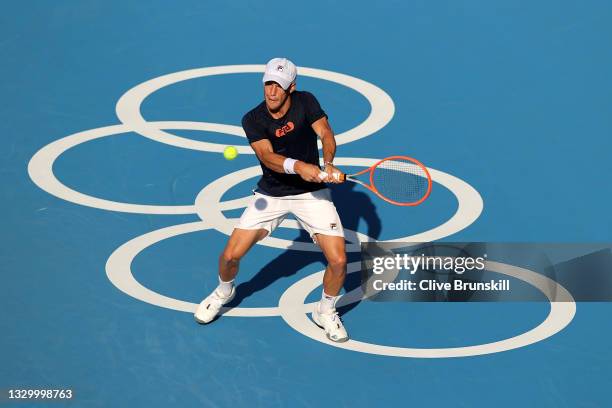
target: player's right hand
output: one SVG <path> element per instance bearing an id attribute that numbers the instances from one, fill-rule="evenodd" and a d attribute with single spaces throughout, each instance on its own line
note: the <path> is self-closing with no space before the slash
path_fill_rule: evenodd
<path id="1" fill-rule="evenodd" d="M 324 172 L 327 173 L 327 177 L 324 180 L 324 182 L 329 183 L 335 183 L 333 184 L 343 183 L 345 179 L 343 178 L 343 174 L 339 169 L 334 166 L 330 164 L 326 164 L 325 167 Z"/>
<path id="2" fill-rule="evenodd" d="M 318 166 L 300 161 L 295 164 L 294 168 L 297 174 L 304 180 L 310 182 L 322 182 L 323 180 L 319 176 L 322 170 Z"/>

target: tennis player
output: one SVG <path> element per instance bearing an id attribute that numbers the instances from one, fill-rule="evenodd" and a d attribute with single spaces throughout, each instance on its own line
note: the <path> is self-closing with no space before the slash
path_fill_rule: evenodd
<path id="1" fill-rule="evenodd" d="M 346 276 L 346 258 L 344 234 L 342 225 L 326 184 L 340 182 L 332 174 L 341 172 L 333 164 L 336 148 L 334 134 L 328 122 L 327 116 L 312 93 L 296 90 L 297 67 L 286 58 L 274 58 L 267 63 L 263 77 L 264 101 L 243 116 L 242 125 L 251 146 L 259 159 L 263 173 L 252 198 L 231 235 L 219 259 L 219 286 L 199 304 L 194 317 L 200 323 L 210 323 L 218 314 L 222 306 L 230 302 L 235 296 L 234 280 L 238 272 L 240 260 L 257 241 L 266 237 L 291 213 L 320 247 L 328 263 L 323 279 L 323 293 L 312 314 L 313 321 L 324 330 L 329 339 L 336 342 L 348 341 L 348 334 L 334 307 Z M 326 176 L 322 180 L 317 143 L 317 137 L 321 139 Z"/>

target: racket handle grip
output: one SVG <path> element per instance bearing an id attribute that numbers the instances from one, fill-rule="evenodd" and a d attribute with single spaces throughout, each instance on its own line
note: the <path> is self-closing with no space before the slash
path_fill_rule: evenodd
<path id="1" fill-rule="evenodd" d="M 323 171 L 319 173 L 319 178 L 323 180 L 323 179 L 327 178 L 328 174 L 325 172 Z M 333 173 L 333 177 L 337 180 L 340 180 L 341 178 L 341 174 L 339 173 Z M 344 182 L 344 177 L 342 179 Z"/>

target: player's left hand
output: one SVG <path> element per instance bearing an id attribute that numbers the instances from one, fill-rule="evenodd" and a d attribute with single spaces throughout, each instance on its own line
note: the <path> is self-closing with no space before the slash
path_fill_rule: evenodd
<path id="1" fill-rule="evenodd" d="M 336 184 L 344 182 L 342 177 L 340 176 L 343 174 L 339 169 L 334 166 L 330 164 L 326 164 L 325 166 L 325 170 L 324 170 L 327 174 L 327 176 L 323 181 L 327 183 L 334 183 Z M 336 177 L 335 174 L 339 174 Z"/>

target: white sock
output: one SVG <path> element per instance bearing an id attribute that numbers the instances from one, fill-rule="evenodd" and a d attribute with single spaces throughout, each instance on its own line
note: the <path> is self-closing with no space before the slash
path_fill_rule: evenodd
<path id="1" fill-rule="evenodd" d="M 234 285 L 234 280 L 233 280 L 226 282 L 222 281 L 220 277 L 219 278 L 219 285 L 217 289 L 222 296 L 226 297 L 230 295 L 233 287 Z"/>
<path id="2" fill-rule="evenodd" d="M 323 290 L 319 308 L 320 313 L 328 313 L 332 312 L 335 308 L 335 306 L 336 302 L 339 297 L 340 296 L 331 296 L 326 294 L 324 290 Z"/>

